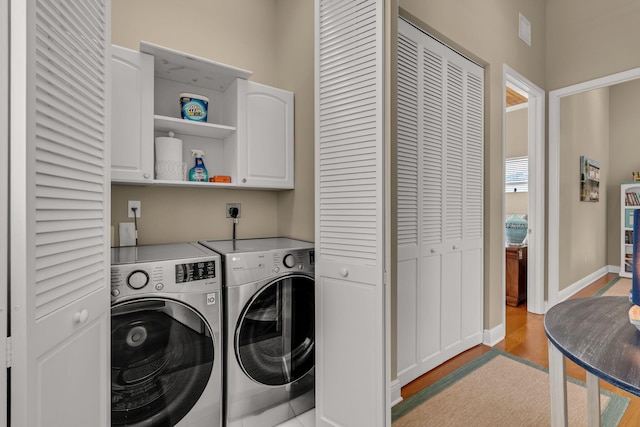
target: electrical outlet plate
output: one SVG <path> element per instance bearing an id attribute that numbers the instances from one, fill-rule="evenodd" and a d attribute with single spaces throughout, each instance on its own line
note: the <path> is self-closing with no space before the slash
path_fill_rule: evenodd
<path id="1" fill-rule="evenodd" d="M 240 218 L 241 216 L 241 204 L 239 203 L 227 203 L 226 206 L 226 218 L 232 218 L 230 214 L 230 209 L 234 207 L 238 209 L 238 213 L 237 218 Z"/>
<path id="2" fill-rule="evenodd" d="M 134 218 L 134 213 L 132 209 L 134 207 L 137 209 L 135 213 L 135 217 L 140 218 L 141 218 L 141 202 L 139 201 L 128 201 L 128 218 Z"/>

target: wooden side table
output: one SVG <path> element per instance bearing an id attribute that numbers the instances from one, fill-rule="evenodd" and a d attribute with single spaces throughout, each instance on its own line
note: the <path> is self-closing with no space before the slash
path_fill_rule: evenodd
<path id="1" fill-rule="evenodd" d="M 506 304 L 512 306 L 516 306 L 526 300 L 527 290 L 527 245 L 511 245 L 506 247 L 505 251 L 506 255 Z"/>

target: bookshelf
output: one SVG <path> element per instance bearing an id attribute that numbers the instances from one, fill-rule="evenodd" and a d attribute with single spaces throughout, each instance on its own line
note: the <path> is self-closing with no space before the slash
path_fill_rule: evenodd
<path id="1" fill-rule="evenodd" d="M 633 221 L 634 211 L 640 208 L 640 182 L 634 182 L 630 183 L 625 183 L 621 184 L 621 257 L 620 276 L 631 278 L 632 274 L 633 242 Z"/>

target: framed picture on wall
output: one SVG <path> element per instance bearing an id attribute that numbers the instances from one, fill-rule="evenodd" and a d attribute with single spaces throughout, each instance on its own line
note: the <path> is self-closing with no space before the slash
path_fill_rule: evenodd
<path id="1" fill-rule="evenodd" d="M 580 156 L 580 200 L 590 202 L 599 202 L 600 164 L 598 161 L 589 158 L 585 156 Z"/>

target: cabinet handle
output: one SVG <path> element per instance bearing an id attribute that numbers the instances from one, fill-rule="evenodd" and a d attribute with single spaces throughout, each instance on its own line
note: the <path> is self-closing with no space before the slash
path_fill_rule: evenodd
<path id="1" fill-rule="evenodd" d="M 243 178 L 242 181 L 244 183 L 246 183 L 246 178 Z"/>
<path id="2" fill-rule="evenodd" d="M 83 308 L 80 312 L 76 312 L 73 316 L 73 321 L 76 323 L 80 324 L 85 323 L 89 316 L 88 310 Z"/>
<path id="3" fill-rule="evenodd" d="M 347 277 L 349 273 L 348 269 L 346 267 L 342 267 L 339 271 L 340 275 L 343 277 Z"/>
<path id="4" fill-rule="evenodd" d="M 455 245 L 453 245 L 452 248 L 453 250 L 457 250 L 459 248 Z"/>
<path id="5" fill-rule="evenodd" d="M 149 173 L 144 173 L 143 176 L 145 179 L 149 179 L 150 175 Z"/>
<path id="6" fill-rule="evenodd" d="M 433 254 L 437 253 L 436 252 L 436 250 L 432 248 L 431 250 L 430 248 L 430 253 Z"/>

